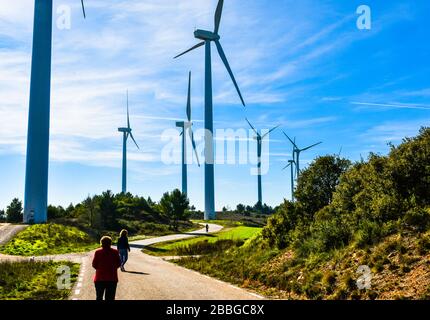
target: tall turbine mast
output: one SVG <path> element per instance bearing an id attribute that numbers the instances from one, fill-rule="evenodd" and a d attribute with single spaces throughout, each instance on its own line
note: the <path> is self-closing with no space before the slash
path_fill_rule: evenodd
<path id="1" fill-rule="evenodd" d="M 188 87 L 187 104 L 186 108 L 187 118 L 187 122 L 184 121 L 176 123 L 176 126 L 182 129 L 181 135 L 182 137 L 182 194 L 188 194 L 187 175 L 187 150 L 186 146 L 187 142 L 186 136 L 187 132 L 188 132 L 199 167 L 200 165 L 199 159 L 194 138 L 194 134 L 192 130 L 191 111 L 191 71 L 189 72 Z"/>
<path id="2" fill-rule="evenodd" d="M 247 122 L 256 135 L 256 136 L 253 138 L 257 140 L 257 145 L 258 177 L 258 204 L 260 205 L 261 209 L 262 210 L 263 210 L 262 189 L 262 174 L 261 170 L 262 162 L 262 144 L 264 139 L 271 133 L 279 127 L 280 126 L 277 126 L 268 131 L 267 133 L 262 136 L 261 135 L 250 122 L 247 118 L 246 120 Z"/>
<path id="3" fill-rule="evenodd" d="M 293 202 L 295 201 L 294 188 L 294 174 L 295 176 L 294 170 L 295 160 L 288 160 L 289 164 L 283 168 L 283 170 L 287 169 L 289 166 L 291 170 L 291 177 L 290 175 L 291 181 L 291 201 Z"/>
<path id="4" fill-rule="evenodd" d="M 51 75 L 53 0 L 35 0 L 32 58 L 31 71 L 28 125 L 25 182 L 24 212 L 23 219 L 24 223 L 45 223 L 47 219 L 48 185 L 49 150 L 50 116 Z M 84 4 L 83 0 L 81 0 L 83 12 L 85 12 Z"/>
<path id="5" fill-rule="evenodd" d="M 194 33 L 194 37 L 202 41 L 174 58 L 177 58 L 189 52 L 202 46 L 205 46 L 205 220 L 212 220 L 216 218 L 215 208 L 214 161 L 214 156 L 213 135 L 214 131 L 213 124 L 213 108 L 212 85 L 211 42 L 215 43 L 218 53 L 226 68 L 236 89 L 243 106 L 246 106 L 232 71 L 220 42 L 219 29 L 222 15 L 224 0 L 219 0 L 214 17 L 215 25 L 214 32 L 197 29 Z"/>
<path id="6" fill-rule="evenodd" d="M 139 147 L 132 133 L 132 129 L 130 124 L 129 109 L 129 99 L 128 90 L 127 92 L 127 127 L 125 128 L 118 128 L 119 132 L 123 133 L 123 148 L 122 169 L 122 193 L 126 194 L 127 190 L 127 142 L 129 137 L 132 137 L 131 138 L 138 149 L 139 149 Z"/>
<path id="7" fill-rule="evenodd" d="M 296 175 L 297 179 L 299 178 L 300 174 L 300 157 L 301 153 L 310 149 L 314 148 L 314 147 L 319 145 L 323 143 L 321 142 L 317 143 L 302 149 L 301 149 L 297 146 L 296 142 L 291 139 L 285 132 L 283 132 L 284 134 L 291 143 L 293 146 L 293 157 L 295 161 L 296 167 Z M 295 154 L 295 158 L 294 156 Z"/>

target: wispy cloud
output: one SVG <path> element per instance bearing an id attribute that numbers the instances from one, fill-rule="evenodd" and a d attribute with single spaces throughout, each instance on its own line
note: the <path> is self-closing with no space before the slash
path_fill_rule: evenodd
<path id="1" fill-rule="evenodd" d="M 430 106 L 424 105 L 411 104 L 397 103 L 385 104 L 387 103 L 381 103 L 361 102 L 351 102 L 351 104 L 361 106 L 380 107 L 390 109 L 394 108 L 397 109 L 407 109 L 426 110 L 430 110 Z"/>

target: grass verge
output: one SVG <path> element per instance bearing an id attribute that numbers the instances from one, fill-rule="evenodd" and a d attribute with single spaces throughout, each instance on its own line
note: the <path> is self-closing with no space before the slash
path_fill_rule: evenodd
<path id="1" fill-rule="evenodd" d="M 261 232 L 261 228 L 240 226 L 228 229 L 225 229 L 220 232 L 216 233 L 184 240 L 167 242 L 147 246 L 143 251 L 145 253 L 158 256 L 167 256 L 198 255 L 220 250 L 225 250 L 233 246 L 240 246 L 248 239 Z"/>
<path id="2" fill-rule="evenodd" d="M 72 288 L 78 276 L 79 270 L 79 264 L 75 264 L 70 262 L 2 262 L 0 265 L 0 300 L 63 300 L 68 299 L 71 289 L 58 290 L 57 285 L 57 268 L 65 266 L 69 267 L 71 272 L 70 283 L 70 288 Z"/>
<path id="3" fill-rule="evenodd" d="M 84 232 L 74 227 L 67 226 L 56 224 L 44 224 L 40 225 L 33 225 L 18 234 L 10 241 L 5 245 L 0 247 L 0 253 L 11 255 L 30 256 L 36 256 L 54 254 L 60 254 L 84 252 L 90 251 L 98 247 L 97 241 Z"/>
<path id="4" fill-rule="evenodd" d="M 307 257 L 300 256 L 290 249 L 280 250 L 271 248 L 262 242 L 259 236 L 249 240 L 241 247 L 224 251 L 220 250 L 198 257 L 187 257 L 173 261 L 182 266 L 242 287 L 252 289 L 270 298 L 324 300 L 364 299 L 368 300 L 379 299 L 385 300 L 408 299 L 420 299 L 429 300 L 430 294 L 430 232 L 418 237 L 414 234 L 397 234 L 386 238 L 378 244 L 363 249 L 353 245 L 321 254 L 313 254 Z M 358 288 L 357 281 L 361 275 L 358 271 L 359 266 L 369 266 L 372 276 L 370 289 L 362 290 Z"/>

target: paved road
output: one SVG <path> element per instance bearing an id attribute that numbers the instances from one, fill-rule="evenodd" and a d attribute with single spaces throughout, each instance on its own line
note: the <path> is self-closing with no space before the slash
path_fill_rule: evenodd
<path id="1" fill-rule="evenodd" d="M 253 293 L 187 269 L 178 266 L 166 261 L 159 257 L 155 257 L 144 254 L 140 251 L 142 246 L 156 243 L 193 237 L 206 233 L 204 229 L 189 234 L 175 235 L 149 239 L 131 243 L 133 247 L 126 268 L 128 272 L 119 272 L 119 281 L 117 295 L 117 300 L 248 300 L 261 299 L 263 298 Z M 73 290 L 71 299 L 88 300 L 95 300 L 95 290 L 92 280 L 94 273 L 91 264 L 93 254 L 91 253 L 82 258 L 82 265 L 78 281 Z M 217 225 L 210 225 L 210 232 L 217 232 L 223 228 Z"/>
<path id="2" fill-rule="evenodd" d="M 198 230 L 191 232 L 182 234 L 170 235 L 161 237 L 145 239 L 145 240 L 136 241 L 131 243 L 131 247 L 135 249 L 139 249 L 144 246 L 147 246 L 158 243 L 170 241 L 191 238 L 198 236 L 204 235 L 206 234 L 206 230 L 204 229 L 200 229 L 202 230 Z M 215 233 L 220 231 L 224 228 L 222 226 L 214 224 L 209 224 L 209 233 Z"/>
<path id="3" fill-rule="evenodd" d="M 4 224 L 0 224 L 0 245 L 2 245 L 8 242 L 14 235 L 28 227 L 27 225 L 22 225 Z"/>

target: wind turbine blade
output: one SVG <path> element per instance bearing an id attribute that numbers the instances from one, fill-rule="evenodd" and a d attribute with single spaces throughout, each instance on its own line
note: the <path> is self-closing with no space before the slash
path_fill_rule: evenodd
<path id="1" fill-rule="evenodd" d="M 190 70 L 189 75 L 188 89 L 187 106 L 187 114 L 188 122 L 191 122 L 191 72 Z"/>
<path id="2" fill-rule="evenodd" d="M 86 19 L 86 13 L 85 9 L 84 2 L 85 1 L 81 0 L 82 9 L 83 13 L 84 19 Z"/>
<path id="3" fill-rule="evenodd" d="M 140 148 L 137 143 L 132 133 L 130 132 L 129 134 L 136 146 L 140 151 Z"/>
<path id="4" fill-rule="evenodd" d="M 287 138 L 293 145 L 296 149 L 298 149 L 297 144 L 296 146 L 295 141 L 291 140 L 291 139 L 283 130 L 283 133 Z"/>
<path id="5" fill-rule="evenodd" d="M 222 15 L 224 0 L 219 0 L 215 14 L 215 26 L 214 33 L 217 34 L 218 34 L 219 29 Z"/>
<path id="6" fill-rule="evenodd" d="M 130 124 L 129 113 L 129 100 L 128 89 L 127 92 L 127 126 L 129 130 L 131 128 Z"/>
<path id="7" fill-rule="evenodd" d="M 258 136 L 259 134 L 257 131 L 247 118 L 245 118 L 249 125 Z"/>
<path id="8" fill-rule="evenodd" d="M 270 130 L 268 130 L 270 131 L 266 133 L 262 138 L 263 139 L 268 135 L 275 130 L 281 126 L 279 125 L 275 127 Z"/>
<path id="9" fill-rule="evenodd" d="M 203 41 L 201 42 L 184 52 L 174 57 L 174 59 L 175 59 L 181 56 L 186 54 L 187 53 L 200 47 L 204 45 L 205 43 L 205 41 Z"/>
<path id="10" fill-rule="evenodd" d="M 318 145 L 322 144 L 322 142 L 318 142 L 320 143 L 317 143 L 301 150 L 302 151 L 306 151 Z"/>
<path id="11" fill-rule="evenodd" d="M 189 135 L 192 143 L 193 149 L 195 153 L 196 159 L 197 159 L 198 165 L 200 168 L 200 163 L 197 151 L 196 144 L 194 138 L 194 134 L 191 128 L 189 130 Z"/>
<path id="12" fill-rule="evenodd" d="M 285 170 L 293 164 L 291 163 L 288 164 L 288 165 L 283 168 L 283 170 Z"/>
<path id="13" fill-rule="evenodd" d="M 245 103 L 241 93 L 234 76 L 229 64 L 222 47 L 219 41 L 217 39 L 215 42 L 220 56 L 234 84 L 241 100 L 241 101 L 244 107 L 245 105 Z"/>

